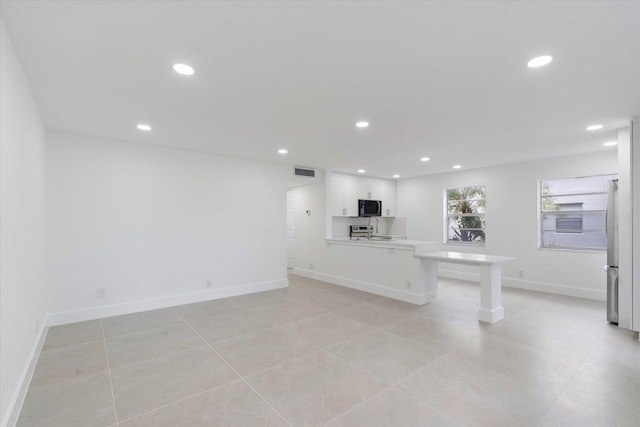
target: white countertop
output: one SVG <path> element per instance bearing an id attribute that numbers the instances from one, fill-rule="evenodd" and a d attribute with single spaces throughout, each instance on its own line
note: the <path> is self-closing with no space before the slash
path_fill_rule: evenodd
<path id="1" fill-rule="evenodd" d="M 369 240 L 365 239 L 361 240 L 352 240 L 348 238 L 333 238 L 325 240 L 331 244 L 335 244 L 359 246 L 363 247 L 392 248 L 416 251 L 416 252 L 434 251 L 442 248 L 442 243 L 438 242 L 409 240 L 403 239 L 379 240 Z"/>
<path id="2" fill-rule="evenodd" d="M 492 255 L 473 253 L 451 252 L 442 251 L 438 252 L 433 252 L 416 254 L 417 257 L 425 258 L 445 262 L 482 265 L 493 264 L 497 264 L 513 260 L 513 257 Z"/>

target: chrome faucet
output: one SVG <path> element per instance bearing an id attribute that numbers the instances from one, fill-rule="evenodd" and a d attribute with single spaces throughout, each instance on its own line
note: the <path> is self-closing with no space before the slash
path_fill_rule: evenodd
<path id="1" fill-rule="evenodd" d="M 379 223 L 377 217 L 373 216 L 370 216 L 368 221 L 368 225 L 367 230 L 368 235 L 367 239 L 370 240 L 371 238 L 372 233 L 371 232 L 371 220 L 372 218 L 376 220 L 375 233 L 376 235 L 378 232 L 378 225 Z"/>

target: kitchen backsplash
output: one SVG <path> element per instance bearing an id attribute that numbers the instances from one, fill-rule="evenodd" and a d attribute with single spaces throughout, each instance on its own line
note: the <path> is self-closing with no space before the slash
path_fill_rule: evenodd
<path id="1" fill-rule="evenodd" d="M 406 237 L 406 229 L 407 218 L 403 217 L 377 217 L 378 221 L 378 229 L 377 233 L 387 235 L 402 236 Z M 369 222 L 369 218 L 345 217 L 332 217 L 332 238 L 349 238 L 349 230 L 351 225 L 367 225 Z M 375 218 L 370 220 L 375 231 L 376 222 Z"/>

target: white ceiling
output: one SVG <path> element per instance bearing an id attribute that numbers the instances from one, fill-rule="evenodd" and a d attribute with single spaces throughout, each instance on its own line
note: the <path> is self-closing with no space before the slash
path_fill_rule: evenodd
<path id="1" fill-rule="evenodd" d="M 640 114 L 640 1 L 342 1 L 30 1 L 2 0 L 1 15 L 27 74 L 47 127 L 76 133 L 349 172 L 363 167 L 371 175 L 388 177 L 397 172 L 404 177 L 448 171 L 455 162 L 463 165 L 463 169 L 606 149 L 601 143 L 616 137 L 615 129 L 625 126 L 633 115 Z M 545 68 L 528 69 L 525 62 L 541 53 L 554 56 L 553 62 Z M 192 65 L 197 73 L 190 77 L 178 76 L 170 67 L 178 61 Z M 143 134 L 134 126 L 141 121 L 153 125 L 153 132 Z M 367 130 L 356 129 L 354 123 L 363 118 L 372 124 Z M 585 132 L 586 125 L 604 123 L 603 131 Z M 282 146 L 290 151 L 285 157 L 276 153 Z M 431 162 L 419 162 L 421 156 L 431 156 Z"/>

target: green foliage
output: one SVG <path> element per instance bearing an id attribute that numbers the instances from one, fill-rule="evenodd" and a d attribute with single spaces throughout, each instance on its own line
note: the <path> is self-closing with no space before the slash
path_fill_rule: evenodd
<path id="1" fill-rule="evenodd" d="M 468 242 L 485 242 L 485 235 L 483 217 L 486 208 L 485 187 L 466 187 L 448 190 L 447 194 L 448 204 L 448 212 L 450 216 L 450 220 L 449 227 L 455 226 L 449 229 L 454 233 L 449 240 Z M 456 221 L 455 225 L 450 221 Z"/>
<path id="2" fill-rule="evenodd" d="M 559 206 L 556 203 L 554 198 L 549 196 L 551 192 L 550 191 L 548 184 L 544 184 L 542 190 L 542 196 L 541 200 L 542 206 L 542 212 L 549 211 L 556 211 L 560 210 Z"/>

